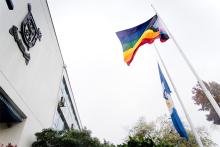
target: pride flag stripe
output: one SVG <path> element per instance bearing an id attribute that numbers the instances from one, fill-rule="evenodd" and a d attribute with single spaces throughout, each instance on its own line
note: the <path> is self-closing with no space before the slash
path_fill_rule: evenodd
<path id="1" fill-rule="evenodd" d="M 160 38 L 161 42 L 164 42 L 169 38 L 165 31 L 161 31 L 161 30 L 158 24 L 158 19 L 157 14 L 147 21 L 139 25 L 132 28 L 117 32 L 116 33 L 122 45 L 124 54 L 124 60 L 129 66 L 132 61 L 137 51 L 140 46 L 145 44 L 146 43 L 151 44 L 155 39 Z"/>

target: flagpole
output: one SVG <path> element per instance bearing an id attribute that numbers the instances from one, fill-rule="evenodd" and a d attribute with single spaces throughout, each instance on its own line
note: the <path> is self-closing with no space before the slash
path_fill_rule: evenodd
<path id="1" fill-rule="evenodd" d="M 182 56 L 189 67 L 196 78 L 203 91 L 207 97 L 209 101 L 213 107 L 220 119 L 220 108 L 210 92 L 206 87 L 204 83 L 200 78 L 191 64 L 183 51 L 173 36 L 160 16 L 153 5 L 151 3 L 151 6 L 154 10 L 158 16 L 161 21 L 163 25 L 166 29 L 168 33 L 168 34 L 172 39 L 178 50 Z"/>
<path id="2" fill-rule="evenodd" d="M 182 101 L 178 92 L 174 83 L 173 84 L 173 80 L 172 80 L 170 75 L 161 56 L 155 44 L 153 44 L 157 54 L 161 62 L 163 67 L 165 70 L 165 72 L 173 88 L 178 100 L 180 103 L 186 117 L 189 123 L 193 133 L 197 142 L 200 147 L 203 147 L 203 145 L 199 136 L 192 122 Z"/>

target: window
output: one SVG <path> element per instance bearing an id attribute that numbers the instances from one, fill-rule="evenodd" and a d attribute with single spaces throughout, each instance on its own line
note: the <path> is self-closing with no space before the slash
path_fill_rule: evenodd
<path id="1" fill-rule="evenodd" d="M 57 130 L 65 130 L 64 123 L 60 116 L 58 112 L 55 114 L 54 122 L 53 126 L 54 124 L 53 128 L 55 128 Z"/>
<path id="2" fill-rule="evenodd" d="M 54 128 L 57 130 L 68 130 L 69 128 L 69 127 L 66 121 L 65 116 L 64 116 L 62 111 L 61 108 L 62 107 L 64 106 L 60 106 L 58 103 L 57 112 L 55 115 Z"/>
<path id="3" fill-rule="evenodd" d="M 57 109 L 57 111 L 55 115 L 54 122 L 54 128 L 58 130 L 68 129 L 71 128 L 75 128 L 79 129 L 79 124 L 77 120 L 77 118 L 72 101 L 70 96 L 69 91 L 67 87 L 65 79 L 63 78 L 61 85 L 60 91 L 61 97 L 58 104 Z"/>

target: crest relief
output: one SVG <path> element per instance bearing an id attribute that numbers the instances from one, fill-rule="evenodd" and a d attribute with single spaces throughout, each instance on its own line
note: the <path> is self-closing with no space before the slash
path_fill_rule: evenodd
<path id="1" fill-rule="evenodd" d="M 35 45 L 35 44 L 37 40 L 38 38 L 40 42 L 40 40 L 42 36 L 42 35 L 39 28 L 37 28 L 37 27 L 34 20 L 33 16 L 31 12 L 31 6 L 32 5 L 28 4 L 28 12 L 21 24 L 21 29 L 20 33 L 22 37 L 24 43 L 27 47 L 28 50 Z"/>
<path id="2" fill-rule="evenodd" d="M 42 35 L 40 31 L 40 28 L 37 27 L 32 14 L 31 11 L 31 4 L 28 3 L 28 12 L 25 17 L 21 23 L 20 31 L 18 31 L 18 26 L 17 28 L 14 24 L 9 30 L 9 32 L 14 38 L 14 39 L 18 46 L 22 54 L 25 59 L 25 62 L 27 66 L 31 58 L 30 57 L 30 53 L 28 52 L 35 44 L 37 40 L 41 40 Z M 19 38 L 19 33 L 20 35 L 22 39 Z"/>

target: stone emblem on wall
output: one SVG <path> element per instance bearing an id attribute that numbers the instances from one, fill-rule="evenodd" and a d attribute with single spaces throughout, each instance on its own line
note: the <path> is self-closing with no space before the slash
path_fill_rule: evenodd
<path id="1" fill-rule="evenodd" d="M 27 14 L 21 23 L 21 29 L 22 30 L 18 31 L 18 26 L 17 28 L 14 24 L 9 30 L 9 33 L 13 36 L 15 41 L 17 44 L 19 48 L 22 53 L 22 54 L 25 59 L 26 66 L 29 62 L 30 58 L 30 54 L 29 52 L 30 48 L 34 46 L 37 40 L 41 40 L 42 35 L 39 28 L 37 28 L 37 27 L 34 20 L 33 16 L 31 12 L 31 6 L 32 5 L 28 4 L 28 12 Z M 22 40 L 19 37 L 19 33 L 20 33 Z"/>

